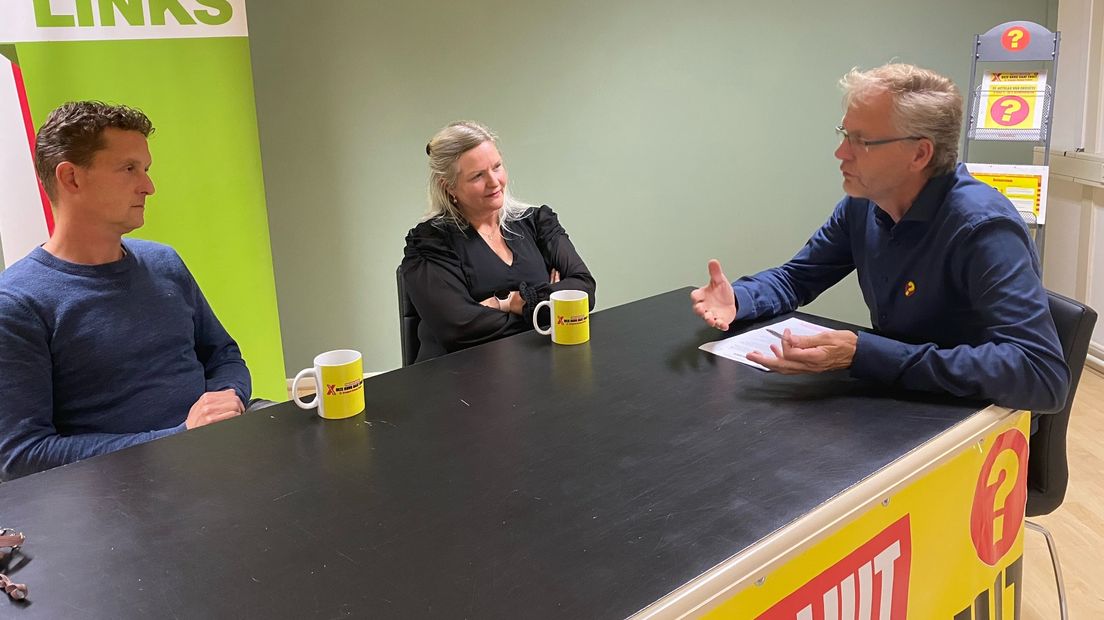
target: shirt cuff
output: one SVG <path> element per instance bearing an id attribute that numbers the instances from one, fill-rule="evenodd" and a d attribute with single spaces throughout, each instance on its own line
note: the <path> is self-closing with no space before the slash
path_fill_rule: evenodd
<path id="1" fill-rule="evenodd" d="M 743 287 L 733 284 L 732 288 L 735 296 L 737 307 L 737 313 L 734 320 L 739 321 L 751 318 L 757 316 L 751 296 Z"/>
<path id="2" fill-rule="evenodd" d="M 868 332 L 859 331 L 857 335 L 856 349 L 850 369 L 851 376 L 863 379 L 871 379 L 888 384 L 897 382 L 903 361 L 907 357 L 906 344 Z"/>

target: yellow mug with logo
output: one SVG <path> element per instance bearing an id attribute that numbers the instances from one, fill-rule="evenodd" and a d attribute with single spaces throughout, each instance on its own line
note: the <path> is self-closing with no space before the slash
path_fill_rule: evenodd
<path id="1" fill-rule="evenodd" d="M 551 335 L 553 343 L 566 345 L 581 344 L 589 341 L 589 301 L 587 292 L 575 290 L 562 290 L 551 293 L 549 300 L 538 303 L 533 312 L 533 324 L 536 331 L 543 335 Z M 538 325 L 537 318 L 538 311 L 544 306 L 549 306 L 551 314 L 551 325 L 547 330 L 543 329 Z"/>
<path id="2" fill-rule="evenodd" d="M 300 408 L 307 409 L 317 407 L 318 416 L 327 419 L 340 419 L 353 416 L 363 411 L 365 407 L 363 380 L 362 357 L 360 352 L 353 350 L 334 350 L 320 354 L 314 358 L 314 366 L 299 371 L 293 380 L 291 389 L 293 399 Z M 298 385 L 301 379 L 313 374 L 317 391 L 314 401 L 306 402 L 300 400 L 298 393 Z"/>

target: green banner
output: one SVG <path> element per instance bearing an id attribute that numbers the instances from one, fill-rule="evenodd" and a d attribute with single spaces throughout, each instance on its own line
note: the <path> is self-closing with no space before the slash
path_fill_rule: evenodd
<path id="1" fill-rule="evenodd" d="M 81 2 L 34 2 L 30 0 L 4 0 L 8 7 L 0 8 L 0 21 L 22 18 L 20 40 L 10 40 L 9 27 L 0 28 L 0 44 L 15 43 L 2 48 L 21 74 L 31 123 L 37 129 L 52 109 L 66 101 L 92 99 L 138 107 L 150 117 L 157 129 L 149 141 L 153 159 L 151 174 L 157 190 L 147 203 L 146 224 L 131 235 L 170 244 L 183 257 L 222 323 L 238 342 L 252 375 L 255 396 L 285 401 L 286 385 L 258 138 L 248 39 L 236 33 L 244 32 L 245 2 L 180 2 L 149 2 L 149 13 L 142 2 Z M 42 206 L 31 204 L 22 217 L 41 216 Z M 204 28 L 234 36 L 204 36 Z M 4 150 L 27 148 L 25 144 L 4 144 Z M 80 19 L 96 23 L 94 28 L 79 26 Z M 237 32 L 226 31 L 231 14 Z M 98 37 L 102 40 L 47 40 Z M 172 26 L 158 31 L 158 21 Z M 222 22 L 208 25 L 203 20 Z"/>

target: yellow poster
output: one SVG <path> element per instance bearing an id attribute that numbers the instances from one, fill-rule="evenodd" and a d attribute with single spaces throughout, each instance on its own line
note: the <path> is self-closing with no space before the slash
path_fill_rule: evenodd
<path id="1" fill-rule="evenodd" d="M 708 612 L 705 617 L 775 620 L 869 620 L 1013 618 L 1019 616 L 1030 413 L 1014 415 L 979 441 L 792 559 Z"/>
<path id="2" fill-rule="evenodd" d="M 1032 223 L 1045 224 L 1045 217 L 1049 172 L 1046 166 L 1010 165 L 967 163 L 967 168 L 971 175 L 1001 192 L 1025 218 Z"/>
<path id="3" fill-rule="evenodd" d="M 981 115 L 981 129 L 1040 130 L 1042 123 L 1042 112 L 1046 82 L 1046 73 L 1039 71 L 1034 72 L 986 72 L 983 77 L 981 89 L 984 108 Z"/>

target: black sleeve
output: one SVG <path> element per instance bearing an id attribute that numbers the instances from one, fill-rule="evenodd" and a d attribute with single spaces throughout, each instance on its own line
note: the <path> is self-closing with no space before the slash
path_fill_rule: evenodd
<path id="1" fill-rule="evenodd" d="M 521 293 L 525 302 L 525 316 L 531 321 L 531 309 L 539 302 L 548 299 L 551 292 L 562 290 L 581 290 L 588 294 L 590 311 L 595 307 L 596 282 L 586 265 L 575 249 L 566 232 L 560 224 L 556 214 L 549 206 L 542 206 L 532 215 L 535 232 L 535 241 L 544 259 L 546 265 L 557 270 L 561 278 L 560 282 L 553 284 L 544 283 L 533 286 L 522 286 Z"/>
<path id="2" fill-rule="evenodd" d="M 407 237 L 401 269 L 404 287 L 419 315 L 446 350 L 451 352 L 525 331 L 528 325 L 522 317 L 483 306 L 471 296 L 460 257 L 449 243 L 445 232 L 428 222 L 424 222 L 410 231 Z"/>

